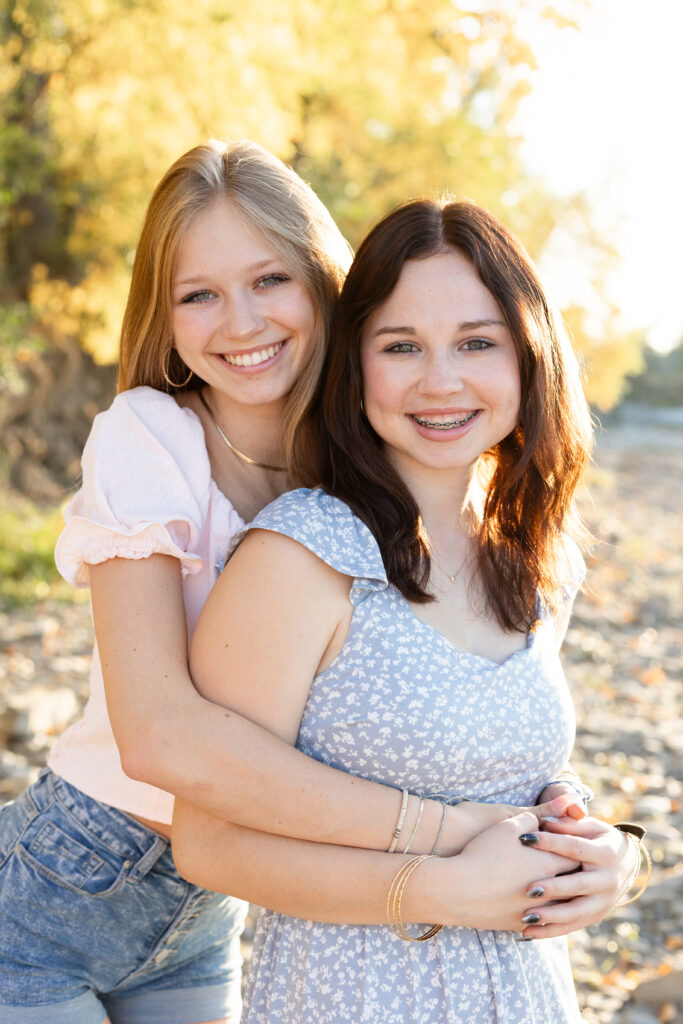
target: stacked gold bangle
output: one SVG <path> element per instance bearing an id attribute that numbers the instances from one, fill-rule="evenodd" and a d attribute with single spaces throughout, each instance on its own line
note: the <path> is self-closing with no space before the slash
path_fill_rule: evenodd
<path id="1" fill-rule="evenodd" d="M 630 842 L 636 846 L 639 854 L 639 861 L 637 870 L 626 889 L 626 893 L 638 879 L 645 868 L 645 879 L 635 894 L 625 901 L 616 903 L 615 907 L 623 907 L 637 900 L 646 890 L 650 882 L 652 871 L 652 862 L 648 851 L 643 842 L 646 831 L 642 826 L 628 822 L 616 823 L 614 827 L 624 834 Z"/>
<path id="2" fill-rule="evenodd" d="M 397 873 L 391 883 L 387 897 L 386 910 L 388 922 L 395 934 L 405 941 L 416 942 L 425 941 L 435 936 L 442 928 L 442 924 L 435 924 L 425 933 L 416 937 L 411 936 L 406 930 L 401 918 L 401 904 L 404 891 L 410 877 L 420 864 L 427 860 L 432 858 L 432 854 L 424 854 L 413 858 L 402 866 Z"/>

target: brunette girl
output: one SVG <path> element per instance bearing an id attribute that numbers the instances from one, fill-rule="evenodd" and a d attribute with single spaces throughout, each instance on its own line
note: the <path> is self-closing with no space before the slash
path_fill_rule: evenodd
<path id="1" fill-rule="evenodd" d="M 415 201 L 393 213 L 370 232 L 349 272 L 337 310 L 321 394 L 298 468 L 315 485 L 284 494 L 254 519 L 206 604 L 193 641 L 191 667 L 200 689 L 327 765 L 419 795 L 417 823 L 428 799 L 529 806 L 566 761 L 574 740 L 574 715 L 558 656 L 573 598 L 584 573 L 573 497 L 591 448 L 590 422 L 574 356 L 550 310 L 534 269 L 519 243 L 491 216 L 471 203 Z M 563 934 L 602 917 L 631 883 L 638 858 L 623 832 L 592 819 L 563 823 L 541 833 L 527 810 L 485 828 L 448 859 L 438 833 L 429 854 L 415 857 L 414 832 L 398 821 L 394 854 L 348 853 L 272 838 L 270 864 L 287 864 L 290 881 L 262 882 L 264 841 L 178 802 L 173 840 L 182 871 L 196 880 L 264 903 L 250 969 L 243 1020 L 249 1024 L 364 1022 L 368 1024 L 574 1024 L 580 1020 Z M 466 821 L 468 802 L 456 805 Z"/>

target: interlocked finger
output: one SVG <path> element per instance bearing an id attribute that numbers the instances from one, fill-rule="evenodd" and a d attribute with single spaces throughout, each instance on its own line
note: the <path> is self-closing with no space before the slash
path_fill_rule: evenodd
<path id="1" fill-rule="evenodd" d="M 583 864 L 587 867 L 602 866 L 612 855 L 610 851 L 598 841 L 572 835 L 561 834 L 545 831 L 540 831 L 521 836 L 520 841 L 525 845 L 531 846 L 535 849 L 557 854 L 573 861 L 577 868 Z"/>
<path id="2" fill-rule="evenodd" d="M 604 887 L 604 881 L 597 871 L 577 871 L 540 880 L 526 892 L 531 901 L 536 900 L 545 903 L 549 901 L 564 901 L 587 895 L 592 895 L 601 892 Z M 543 890 L 541 894 L 536 894 L 539 888 Z"/>
<path id="3" fill-rule="evenodd" d="M 529 922 L 523 933 L 523 937 L 537 939 L 553 937 L 566 934 L 601 920 L 605 911 L 602 900 L 595 896 L 578 897 L 578 898 L 567 903 L 557 903 L 536 909 L 534 916 L 540 917 L 540 921 Z"/>

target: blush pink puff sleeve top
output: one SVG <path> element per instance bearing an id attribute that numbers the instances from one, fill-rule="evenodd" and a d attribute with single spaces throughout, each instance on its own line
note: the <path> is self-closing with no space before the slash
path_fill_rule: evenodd
<path id="1" fill-rule="evenodd" d="M 232 535 L 245 524 L 213 481 L 201 423 L 192 411 L 179 407 L 173 397 L 145 386 L 118 394 L 111 407 L 96 417 L 82 457 L 82 485 L 65 510 L 65 527 L 55 549 L 56 566 L 67 581 L 77 587 L 89 586 L 89 566 L 117 557 L 139 559 L 158 553 L 178 558 L 181 566 L 189 640 L 192 636 L 202 607 L 222 564 Z M 95 644 L 90 678 L 91 694 L 81 720 L 70 727 L 57 741 L 47 762 L 52 770 L 92 797 L 120 809 L 158 822 L 171 823 L 173 797 L 160 789 L 128 778 L 123 772 L 107 712 L 100 659 Z M 165 629 L 150 607 L 149 629 Z"/>

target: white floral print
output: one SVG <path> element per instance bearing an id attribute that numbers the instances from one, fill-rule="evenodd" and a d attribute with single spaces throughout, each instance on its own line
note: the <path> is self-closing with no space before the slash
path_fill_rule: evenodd
<path id="1" fill-rule="evenodd" d="M 339 571 L 354 578 L 351 594 L 354 612 L 346 643 L 335 661 L 313 680 L 296 745 L 310 756 L 337 768 L 427 797 L 465 797 L 481 801 L 533 804 L 544 784 L 567 760 L 574 741 L 574 714 L 567 686 L 555 649 L 553 619 L 544 616 L 522 649 L 500 664 L 455 649 L 445 637 L 416 617 L 409 603 L 387 581 L 378 546 L 369 530 L 344 503 L 320 490 L 288 492 L 260 513 L 251 525 L 293 537 Z M 580 1019 L 564 938 L 521 943 L 515 933 L 446 927 L 429 943 L 405 943 L 386 926 L 325 925 L 264 910 L 257 929 L 242 1020 L 244 1024 L 576 1024 Z"/>

